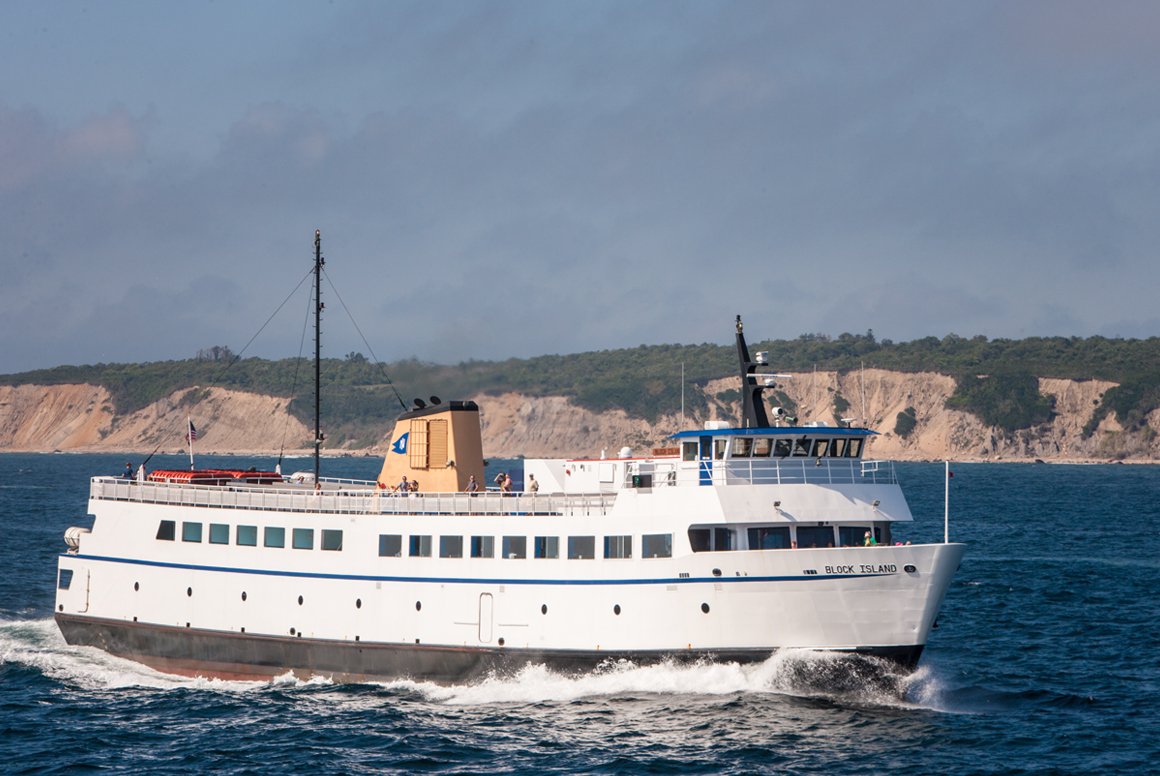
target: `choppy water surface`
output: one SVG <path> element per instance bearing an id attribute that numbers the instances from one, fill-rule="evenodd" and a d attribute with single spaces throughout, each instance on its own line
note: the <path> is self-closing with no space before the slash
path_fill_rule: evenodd
<path id="1" fill-rule="evenodd" d="M 970 545 L 918 672 L 899 678 L 867 661 L 851 669 L 809 652 L 783 652 L 761 665 L 619 666 L 575 678 L 532 667 L 517 676 L 449 687 L 411 681 L 351 686 L 283 679 L 259 683 L 175 679 L 91 649 L 67 647 L 51 619 L 56 558 L 67 526 L 86 525 L 87 477 L 121 472 L 125 460 L 106 455 L 0 455 L 0 771 L 14 773 L 68 772 L 263 773 L 301 772 L 954 774 L 1153 773 L 1160 769 L 1160 655 L 1160 468 L 1151 466 L 960 465 L 953 468 L 951 538 Z M 918 524 L 905 530 L 905 539 L 942 540 L 942 465 L 909 464 L 898 469 Z M 379 463 L 368 458 L 327 462 L 324 474 L 373 478 Z M 271 461 L 206 458 L 198 464 L 271 467 Z M 182 466 L 176 458 L 151 461 L 151 466 Z"/>

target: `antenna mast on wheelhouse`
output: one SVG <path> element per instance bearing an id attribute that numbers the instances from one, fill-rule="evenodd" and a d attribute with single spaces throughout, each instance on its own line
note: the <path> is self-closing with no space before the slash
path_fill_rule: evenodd
<path id="1" fill-rule="evenodd" d="M 315 427 L 314 450 L 314 476 L 315 488 L 318 489 L 320 481 L 320 449 L 323 438 L 320 429 L 320 330 L 321 313 L 324 308 L 320 298 L 321 282 L 321 273 L 324 262 L 321 256 L 320 241 L 320 230 L 316 230 L 315 247 L 315 300 L 316 304 L 315 315 L 315 356 L 314 360 L 315 374 Z"/>

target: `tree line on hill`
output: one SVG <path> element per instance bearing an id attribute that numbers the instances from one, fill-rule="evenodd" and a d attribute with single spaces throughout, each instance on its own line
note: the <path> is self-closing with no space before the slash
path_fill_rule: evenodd
<path id="1" fill-rule="evenodd" d="M 561 395 L 594 412 L 618 409 L 649 422 L 680 409 L 682 364 L 686 382 L 703 386 L 710 380 L 738 374 L 734 346 L 669 344 L 501 361 L 467 361 L 453 366 L 426 363 L 414 358 L 386 364 L 372 363 L 359 353 L 322 361 L 323 419 L 330 447 L 349 442 L 356 447 L 371 444 L 389 430 L 398 414 L 416 397 L 462 398 L 482 392 L 493 395 L 511 391 L 540 396 Z M 1053 398 L 1039 393 L 1037 378 L 1101 379 L 1120 383 L 1105 393 L 1085 434 L 1112 412 L 1129 431 L 1142 427 L 1149 412 L 1160 406 L 1160 338 L 1126 339 L 1061 337 L 989 340 L 985 337 L 928 337 L 908 342 L 878 341 L 871 330 L 864 335 L 843 334 L 835 338 L 819 334 L 750 344 L 752 351 L 766 350 L 775 371 L 853 370 L 863 366 L 902 372 L 934 371 L 955 376 L 958 383 L 947 405 L 976 414 L 984 423 L 1009 433 L 1047 422 L 1052 416 Z M 217 387 L 288 398 L 291 413 L 311 426 L 314 408 L 312 363 L 301 359 L 239 359 L 225 346 L 203 349 L 190 360 L 143 363 L 65 366 L 0 377 L 0 384 L 92 384 L 108 389 L 117 415 L 131 413 L 181 389 Z M 709 404 L 701 391 L 685 392 L 686 413 L 706 415 Z M 200 395 L 190 391 L 182 400 L 192 404 Z"/>

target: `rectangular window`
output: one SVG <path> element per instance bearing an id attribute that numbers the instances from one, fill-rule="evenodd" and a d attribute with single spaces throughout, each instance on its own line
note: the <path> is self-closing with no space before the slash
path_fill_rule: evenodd
<path id="1" fill-rule="evenodd" d="M 848 442 L 845 457 L 856 458 L 860 457 L 862 448 L 863 440 L 861 439 L 853 439 Z"/>
<path id="2" fill-rule="evenodd" d="M 281 527 L 266 527 L 264 530 L 264 546 L 274 548 L 285 548 L 285 529 Z"/>
<path id="3" fill-rule="evenodd" d="M 183 542 L 195 542 L 200 543 L 202 540 L 203 527 L 201 523 L 183 522 Z"/>
<path id="4" fill-rule="evenodd" d="M 830 457 L 843 457 L 847 441 L 848 440 L 841 439 L 832 440 L 830 447 Z"/>
<path id="5" fill-rule="evenodd" d="M 690 528 L 688 532 L 692 551 L 696 553 L 703 552 L 707 552 L 711 550 L 711 536 L 709 528 Z"/>
<path id="6" fill-rule="evenodd" d="M 712 437 L 699 437 L 700 448 L 699 452 L 701 460 L 711 459 L 712 455 Z"/>
<path id="7" fill-rule="evenodd" d="M 379 535 L 379 557 L 401 557 L 401 535 Z"/>
<path id="8" fill-rule="evenodd" d="M 257 546 L 257 526 L 246 526 L 240 525 L 236 527 L 235 543 L 240 546 Z"/>
<path id="9" fill-rule="evenodd" d="M 810 440 L 805 438 L 794 440 L 793 457 L 808 457 L 810 452 Z"/>
<path id="10" fill-rule="evenodd" d="M 849 547 L 864 546 L 865 542 L 865 534 L 872 530 L 872 534 L 876 541 L 881 541 L 881 534 L 879 528 L 876 527 L 872 529 L 868 526 L 841 526 L 838 529 L 840 547 Z"/>
<path id="11" fill-rule="evenodd" d="M 816 440 L 814 443 L 812 457 L 826 457 L 829 440 Z"/>
<path id="12" fill-rule="evenodd" d="M 72 569 L 61 569 L 59 574 L 58 585 L 58 589 L 67 590 L 70 588 L 72 578 L 74 573 Z"/>
<path id="13" fill-rule="evenodd" d="M 439 557 L 444 558 L 463 558 L 463 536 L 440 536 L 440 552 Z"/>
<path id="14" fill-rule="evenodd" d="M 769 438 L 759 438 L 754 441 L 752 456 L 755 457 L 766 458 L 770 456 L 773 445 L 773 440 Z"/>
<path id="15" fill-rule="evenodd" d="M 692 441 L 686 441 L 682 443 L 682 461 L 695 461 L 697 457 L 697 443 Z"/>
<path id="16" fill-rule="evenodd" d="M 595 536 L 589 536 L 585 537 L 568 537 L 568 559 L 594 559 Z"/>
<path id="17" fill-rule="evenodd" d="M 670 558 L 672 555 L 672 534 L 660 534 L 650 535 L 646 534 L 642 536 L 642 558 Z"/>
<path id="18" fill-rule="evenodd" d="M 785 549 L 790 548 L 790 531 L 788 527 L 756 527 L 748 529 L 749 550 L 758 550 Z"/>
<path id="19" fill-rule="evenodd" d="M 410 535 L 409 556 L 414 557 L 431 557 L 431 536 L 420 536 Z"/>
<path id="20" fill-rule="evenodd" d="M 313 550 L 313 529 L 294 528 L 292 539 L 294 549 L 302 549 Z"/>
<path id="21" fill-rule="evenodd" d="M 509 559 L 526 559 L 526 537 L 522 536 L 505 536 L 502 540 L 502 557 Z"/>
<path id="22" fill-rule="evenodd" d="M 229 526 L 225 524 L 210 524 L 209 535 L 209 543 L 214 544 L 229 544 Z"/>
<path id="23" fill-rule="evenodd" d="M 343 530 L 329 530 L 323 529 L 321 533 L 321 549 L 325 551 L 341 551 L 343 548 Z"/>
<path id="24" fill-rule="evenodd" d="M 494 558 L 494 537 L 490 536 L 473 536 L 471 539 L 471 557 L 476 558 Z"/>
<path id="25" fill-rule="evenodd" d="M 558 537 L 535 537 L 534 558 L 555 559 L 559 558 L 559 541 Z"/>
<path id="26" fill-rule="evenodd" d="M 157 540 L 174 541 L 175 539 L 175 521 L 169 520 L 162 520 L 160 522 L 156 537 Z"/>
<path id="27" fill-rule="evenodd" d="M 732 457 L 737 458 L 745 458 L 749 457 L 753 446 L 753 440 L 749 438 L 735 438 L 733 444 Z"/>
<path id="28" fill-rule="evenodd" d="M 797 526 L 796 530 L 798 548 L 825 548 L 834 546 L 834 533 L 832 527 Z"/>
<path id="29" fill-rule="evenodd" d="M 608 536 L 604 537 L 604 559 L 628 559 L 632 557 L 632 535 L 625 536 Z"/>
<path id="30" fill-rule="evenodd" d="M 791 449 L 791 442 L 787 439 L 779 439 L 775 441 L 774 456 L 780 458 L 784 458 L 790 455 Z"/>
<path id="31" fill-rule="evenodd" d="M 725 457 L 725 452 L 727 443 L 727 439 L 714 439 L 714 459 L 719 460 L 723 460 Z"/>
<path id="32" fill-rule="evenodd" d="M 733 531 L 726 528 L 713 528 L 714 547 L 714 551 L 730 551 L 735 549 L 733 539 Z"/>

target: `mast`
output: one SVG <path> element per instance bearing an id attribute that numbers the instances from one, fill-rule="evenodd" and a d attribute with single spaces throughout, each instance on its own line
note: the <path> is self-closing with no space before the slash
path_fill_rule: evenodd
<path id="1" fill-rule="evenodd" d="M 742 380 L 743 416 L 743 426 L 753 428 L 770 428 L 762 396 L 764 386 L 759 384 L 755 374 L 758 364 L 750 360 L 750 356 L 744 335 L 740 314 L 736 319 L 736 343 Z"/>
<path id="2" fill-rule="evenodd" d="M 314 359 L 315 375 L 315 427 L 314 450 L 314 479 L 316 490 L 319 486 L 320 462 L 320 448 L 323 438 L 320 429 L 320 329 L 321 314 L 324 307 L 320 299 L 320 282 L 323 263 L 320 247 L 320 230 L 316 230 L 315 247 L 315 299 L 316 303 L 315 316 L 315 355 Z"/>

